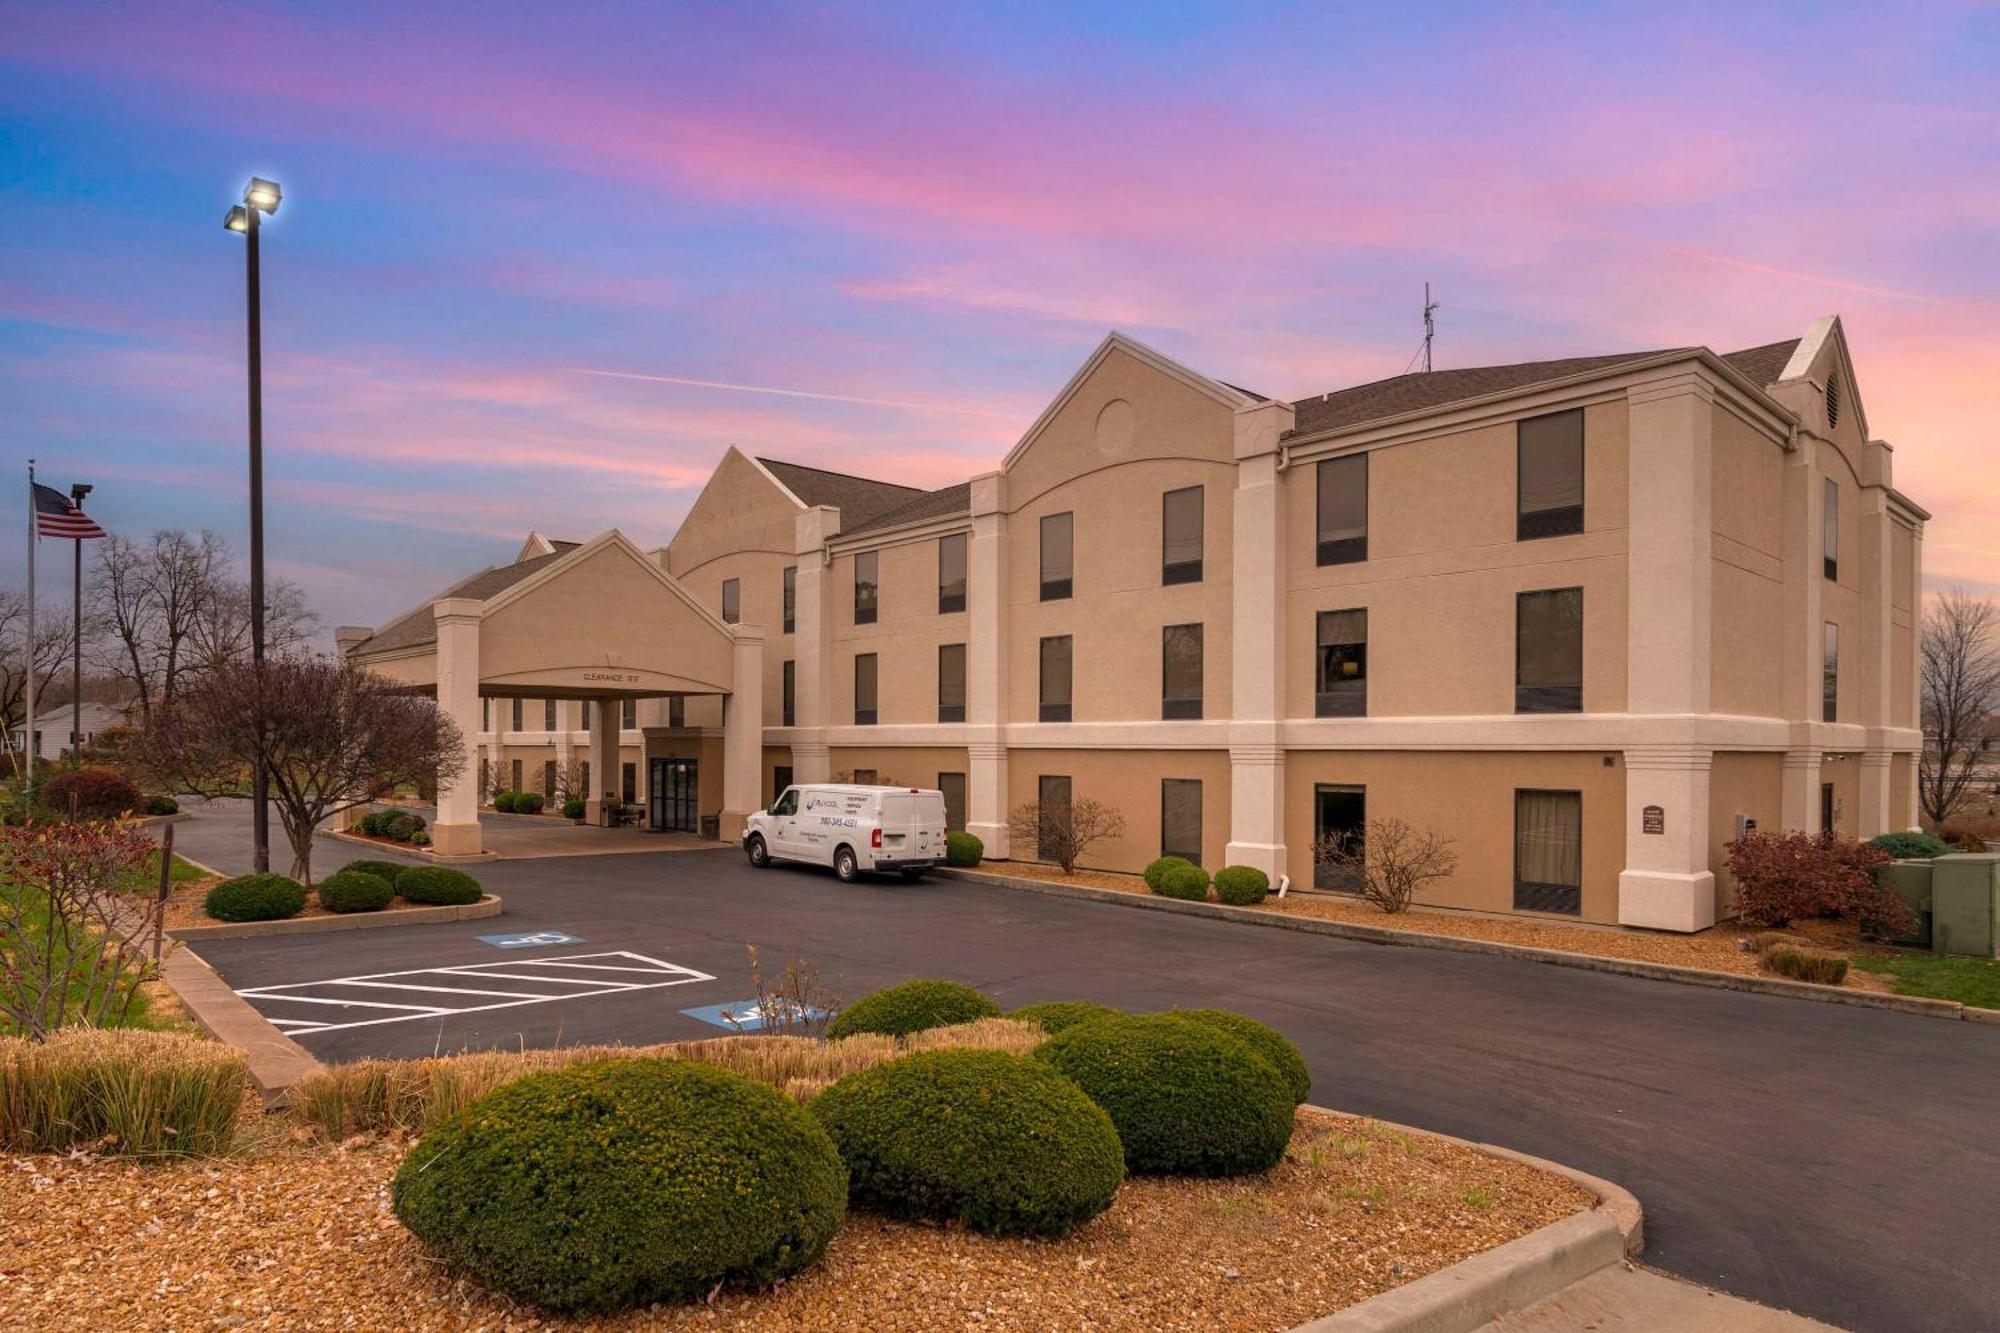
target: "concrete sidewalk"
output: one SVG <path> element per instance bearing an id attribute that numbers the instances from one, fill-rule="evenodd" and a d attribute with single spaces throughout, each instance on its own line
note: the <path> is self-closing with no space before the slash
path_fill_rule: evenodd
<path id="1" fill-rule="evenodd" d="M 1504 1333 L 1792 1333 L 1829 1333 L 1833 1326 L 1713 1291 L 1622 1262 L 1606 1267 L 1535 1305 L 1500 1316 L 1484 1327 Z"/>

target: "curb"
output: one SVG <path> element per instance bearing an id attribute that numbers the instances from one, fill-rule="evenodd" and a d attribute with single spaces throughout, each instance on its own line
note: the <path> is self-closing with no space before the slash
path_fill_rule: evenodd
<path id="1" fill-rule="evenodd" d="M 176 927 L 165 932 L 169 937 L 190 944 L 202 941 L 281 936 L 485 919 L 501 915 L 504 901 L 497 895 L 487 894 L 476 903 L 456 906 L 430 906 L 264 921 Z"/>
<path id="2" fill-rule="evenodd" d="M 451 864 L 498 860 L 498 853 L 484 851 L 471 855 L 447 855 L 438 853 L 426 847 L 400 843 L 391 843 L 342 830 L 323 828 L 317 831 L 319 835 L 391 853 L 414 856 L 433 863 Z"/>
<path id="3" fill-rule="evenodd" d="M 1564 1165 L 1493 1145 L 1384 1121 L 1374 1121 L 1392 1129 L 1458 1145 L 1564 1177 L 1597 1197 L 1596 1206 L 1342 1310 L 1295 1327 L 1290 1333 L 1469 1333 L 1509 1310 L 1525 1308 L 1602 1269 L 1637 1254 L 1643 1246 L 1643 1213 L 1636 1196 L 1614 1183 Z"/>
<path id="4" fill-rule="evenodd" d="M 198 1024 L 212 1038 L 246 1053 L 250 1076 L 270 1110 L 285 1106 L 289 1088 L 302 1079 L 323 1069 L 322 1063 L 273 1026 L 246 1001 L 239 997 L 199 956 L 185 948 L 175 949 L 162 964 L 160 976 Z"/>
<path id="5" fill-rule="evenodd" d="M 930 874 L 961 881 L 1148 910 L 1171 912 L 1372 943 L 1494 956 L 1666 982 L 1905 1013 L 1930 1018 L 2000 1024 L 2000 1011 L 1983 1010 L 1952 1001 L 1822 986 L 1802 982 L 1600 956 L 1344 922 L 1046 881 L 937 865 Z"/>

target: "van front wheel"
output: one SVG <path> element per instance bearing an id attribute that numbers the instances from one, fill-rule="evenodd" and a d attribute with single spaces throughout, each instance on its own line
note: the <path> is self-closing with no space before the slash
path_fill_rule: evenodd
<path id="1" fill-rule="evenodd" d="M 837 876 L 842 882 L 850 883 L 855 882 L 859 874 L 857 857 L 851 848 L 843 846 L 836 850 L 834 861 L 834 869 Z"/>
<path id="2" fill-rule="evenodd" d="M 751 835 L 746 844 L 746 854 L 751 865 L 759 869 L 770 866 L 771 860 L 766 843 L 760 835 Z"/>

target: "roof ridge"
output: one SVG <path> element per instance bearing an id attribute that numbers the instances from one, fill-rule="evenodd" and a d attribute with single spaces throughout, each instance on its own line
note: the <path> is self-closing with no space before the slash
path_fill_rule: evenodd
<path id="1" fill-rule="evenodd" d="M 925 489 L 887 481 L 877 478 L 760 455 L 756 456 L 756 461 L 767 466 L 774 464 L 870 484 L 921 493 Z"/>

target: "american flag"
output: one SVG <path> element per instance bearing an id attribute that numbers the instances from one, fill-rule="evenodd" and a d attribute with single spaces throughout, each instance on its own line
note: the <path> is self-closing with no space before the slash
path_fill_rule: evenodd
<path id="1" fill-rule="evenodd" d="M 105 538 L 105 531 L 67 496 L 48 486 L 37 483 L 33 486 L 37 533 L 42 536 L 79 539 Z"/>

